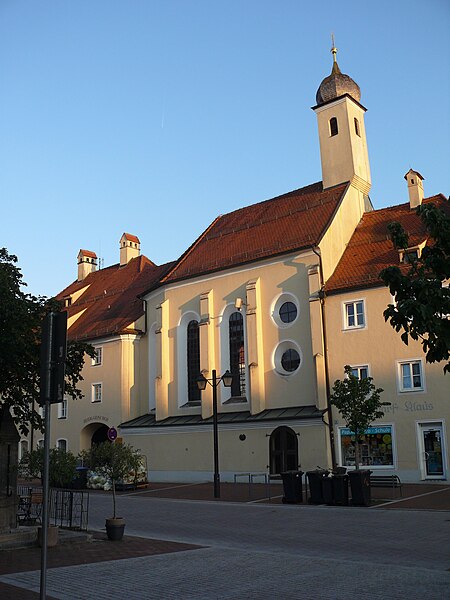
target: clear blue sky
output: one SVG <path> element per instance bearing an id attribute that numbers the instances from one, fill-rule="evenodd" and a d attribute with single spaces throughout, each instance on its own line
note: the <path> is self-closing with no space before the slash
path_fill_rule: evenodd
<path id="1" fill-rule="evenodd" d="M 425 177 L 425 194 L 448 193 L 450 180 L 449 127 L 450 69 L 448 38 L 450 27 L 450 3 L 446 0 L 308 1 L 276 0 L 0 0 L 0 245 L 17 255 L 29 292 L 52 296 L 76 278 L 78 249 L 94 250 L 109 265 L 119 261 L 119 240 L 124 230 L 140 237 L 142 252 L 159 265 L 178 257 L 217 215 L 281 194 L 322 179 L 314 106 L 317 87 L 332 68 L 330 33 L 334 31 L 340 68 L 361 86 L 373 182 L 371 198 L 376 208 L 408 201 L 404 175 L 411 166 Z"/>

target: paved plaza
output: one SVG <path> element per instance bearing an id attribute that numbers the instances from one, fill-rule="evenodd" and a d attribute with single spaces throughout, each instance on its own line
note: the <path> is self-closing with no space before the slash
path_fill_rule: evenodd
<path id="1" fill-rule="evenodd" d="M 108 542 L 99 533 L 94 541 L 86 542 L 75 549 L 66 543 L 49 550 L 49 568 L 47 574 L 47 597 L 71 600 L 112 598 L 125 599 L 325 599 L 418 599 L 449 600 L 450 593 L 450 510 L 414 510 L 386 504 L 371 508 L 288 505 L 273 503 L 202 500 L 154 497 L 149 493 L 138 491 L 121 495 L 118 508 L 127 521 L 126 538 L 121 542 Z M 12 553 L 10 569 L 0 569 L 0 594 L 3 598 L 38 599 L 40 572 L 30 553 L 39 551 L 34 548 Z M 90 528 L 101 532 L 111 507 L 111 498 L 104 493 L 90 495 Z M 449 489 L 436 489 L 430 497 L 448 498 Z M 28 556 L 19 569 L 20 559 L 27 551 Z"/>

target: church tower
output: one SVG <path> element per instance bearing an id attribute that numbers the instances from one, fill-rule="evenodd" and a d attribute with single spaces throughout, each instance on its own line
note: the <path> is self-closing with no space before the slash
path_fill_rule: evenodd
<path id="1" fill-rule="evenodd" d="M 359 87 L 348 75 L 341 73 L 336 58 L 337 50 L 334 46 L 333 39 L 333 67 L 330 75 L 323 80 L 318 89 L 316 96 L 316 105 L 313 109 L 317 115 L 322 171 L 323 189 L 348 181 L 366 196 L 371 188 L 371 179 L 364 121 L 364 114 L 366 110 L 360 103 L 361 92 Z"/>

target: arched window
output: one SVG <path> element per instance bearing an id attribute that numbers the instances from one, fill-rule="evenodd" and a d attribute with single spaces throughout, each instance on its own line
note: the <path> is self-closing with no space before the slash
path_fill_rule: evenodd
<path id="1" fill-rule="evenodd" d="M 338 133 L 338 124 L 337 119 L 336 117 L 332 117 L 329 122 L 330 128 L 330 135 L 333 136 L 337 135 Z"/>
<path id="2" fill-rule="evenodd" d="M 240 312 L 234 312 L 230 315 L 229 322 L 229 346 L 230 368 L 233 378 L 231 389 L 231 397 L 241 396 L 242 397 L 246 395 L 246 381 L 245 372 L 246 368 L 245 361 L 244 328 L 243 317 Z"/>
<path id="3" fill-rule="evenodd" d="M 284 472 L 298 469 L 298 441 L 296 433 L 290 428 L 285 426 L 280 426 L 273 431 L 270 437 L 270 451 L 269 462 L 271 474 L 279 474 Z"/>
<path id="4" fill-rule="evenodd" d="M 201 394 L 196 381 L 200 373 L 200 353 L 199 330 L 199 326 L 197 320 L 192 320 L 188 323 L 187 330 L 187 365 L 188 387 L 188 403 L 196 402 L 197 403 L 201 401 Z"/>
<path id="5" fill-rule="evenodd" d="M 354 121 L 355 131 L 356 135 L 360 137 L 360 131 L 359 122 L 357 118 L 355 116 Z"/>

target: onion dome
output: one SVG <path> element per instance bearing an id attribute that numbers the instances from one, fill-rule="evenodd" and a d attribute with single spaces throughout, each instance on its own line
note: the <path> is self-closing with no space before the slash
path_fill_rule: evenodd
<path id="1" fill-rule="evenodd" d="M 316 93 L 316 101 L 317 105 L 323 104 L 346 94 L 350 95 L 355 100 L 359 103 L 361 96 L 360 88 L 351 77 L 341 72 L 336 59 L 337 50 L 334 46 L 331 50 L 333 57 L 333 65 L 331 74 L 322 81 Z"/>

